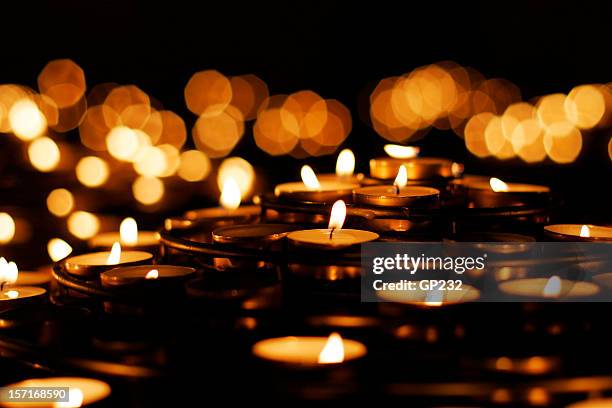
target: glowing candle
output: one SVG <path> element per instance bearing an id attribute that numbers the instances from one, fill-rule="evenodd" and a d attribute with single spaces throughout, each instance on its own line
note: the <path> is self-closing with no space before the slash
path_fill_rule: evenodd
<path id="1" fill-rule="evenodd" d="M 6 406 L 17 407 L 35 406 L 76 408 L 92 404 L 105 399 L 111 394 L 111 387 L 106 383 L 96 379 L 76 377 L 51 377 L 47 378 L 39 378 L 29 379 L 8 385 L 7 388 L 68 388 L 68 401 L 62 402 L 46 403 L 48 404 L 40 403 L 35 404 L 29 403 L 14 403 L 6 404 Z"/>
<path id="2" fill-rule="evenodd" d="M 343 339 L 338 333 L 333 333 L 328 337 L 284 337 L 267 339 L 257 342 L 252 349 L 253 354 L 259 358 L 269 361 L 290 365 L 311 367 L 335 365 L 363 357 L 367 352 L 365 345 L 360 342 L 353 340 Z"/>
<path id="3" fill-rule="evenodd" d="M 594 296 L 599 292 L 599 286 L 589 282 L 574 281 L 563 279 L 557 276 L 553 276 L 549 278 L 530 278 L 505 281 L 499 284 L 499 289 L 506 294 L 515 296 L 545 299 L 576 298 Z"/>
<path id="4" fill-rule="evenodd" d="M 100 274 L 100 278 L 103 286 L 110 287 L 123 287 L 146 284 L 165 285 L 181 282 L 195 274 L 195 269 L 187 267 L 170 265 L 142 265 L 138 266 L 122 267 L 115 268 L 105 271 Z"/>
<path id="5" fill-rule="evenodd" d="M 342 248 L 371 241 L 379 238 L 378 234 L 369 231 L 350 229 L 342 229 L 346 216 L 346 205 L 342 200 L 338 200 L 332 207 L 329 224 L 327 229 L 321 229 L 301 230 L 292 232 L 287 235 L 288 240 L 294 244 L 300 246 L 309 246 L 322 249 L 335 249 Z"/>
<path id="6" fill-rule="evenodd" d="M 5 258 L 1 257 L 0 260 L 0 308 L 8 307 L 30 301 L 39 300 L 45 295 L 46 291 L 45 289 L 33 286 L 15 286 L 19 281 L 19 273 L 17 265 L 13 262 L 7 262 Z"/>
<path id="7" fill-rule="evenodd" d="M 301 170 L 301 174 L 302 182 L 293 182 L 280 184 L 275 187 L 275 195 L 281 199 L 285 199 L 297 201 L 326 203 L 343 198 L 350 197 L 353 189 L 359 187 L 358 183 L 350 181 L 343 181 L 339 179 L 331 179 L 319 180 L 310 166 L 304 165 Z"/>
<path id="8" fill-rule="evenodd" d="M 447 159 L 430 157 L 417 157 L 420 149 L 418 147 L 394 145 L 386 145 L 384 148 L 386 153 L 391 157 L 383 157 L 370 160 L 370 176 L 374 178 L 388 180 L 393 179 L 402 165 L 406 167 L 409 180 L 429 180 L 437 178 L 446 178 L 454 176 L 453 169 L 453 162 Z M 458 170 L 455 165 L 455 172 Z"/>
<path id="9" fill-rule="evenodd" d="M 261 213 L 261 207 L 257 205 L 253 205 L 241 206 L 241 192 L 238 183 L 232 177 L 228 177 L 223 184 L 219 201 L 221 207 L 206 208 L 187 211 L 184 216 L 188 220 L 227 220 L 242 221 L 246 222 L 255 218 Z M 168 224 L 165 228 L 171 229 Z M 168 219 L 167 223 L 174 219 Z"/>
<path id="10" fill-rule="evenodd" d="M 90 248 L 111 248 L 114 242 L 119 241 L 123 247 L 131 248 L 152 249 L 156 249 L 159 245 L 159 233 L 152 231 L 140 231 L 134 218 L 128 217 L 123 220 L 120 225 L 119 232 L 107 232 L 98 234 L 89 240 L 88 244 Z"/>
<path id="11" fill-rule="evenodd" d="M 355 189 L 353 193 L 354 202 L 358 204 L 385 207 L 429 206 L 438 204 L 440 191 L 435 188 L 415 186 L 406 187 L 408 180 L 408 175 L 406 166 L 402 164 L 399 167 L 396 177 L 392 186 L 371 186 Z"/>
<path id="12" fill-rule="evenodd" d="M 481 176 L 467 176 L 462 179 L 453 181 L 453 185 L 459 186 L 466 191 L 468 201 L 471 207 L 481 208 L 509 207 L 534 202 L 539 202 L 548 199 L 550 195 L 550 188 L 546 186 L 532 184 L 518 183 L 508 183 L 498 178 L 493 177 L 489 178 Z"/>
<path id="13" fill-rule="evenodd" d="M 612 407 L 612 398 L 594 398 L 574 403 L 567 406 L 567 408 L 608 408 Z"/>
<path id="14" fill-rule="evenodd" d="M 607 226 L 572 224 L 556 224 L 545 226 L 544 229 L 545 233 L 550 237 L 556 240 L 571 241 L 612 241 L 612 227 Z"/>
<path id="15" fill-rule="evenodd" d="M 153 254 L 143 251 L 122 251 L 119 242 L 116 242 L 110 251 L 106 251 L 90 253 L 68 257 L 62 263 L 62 265 L 68 273 L 88 277 L 96 277 L 99 273 L 119 265 L 125 266 L 149 263 L 153 261 Z"/>
<path id="16" fill-rule="evenodd" d="M 433 308 L 443 306 L 469 302 L 478 300 L 480 297 L 480 291 L 476 288 L 467 284 L 462 284 L 461 290 L 450 290 L 426 289 L 422 288 L 419 281 L 415 281 L 415 286 L 414 290 L 392 290 L 390 289 L 377 291 L 376 294 L 379 299 L 389 302 L 414 305 Z"/>
<path id="17" fill-rule="evenodd" d="M 336 165 L 336 169 L 334 174 L 322 174 L 317 176 L 318 180 L 322 182 L 330 181 L 345 182 L 360 184 L 364 179 L 363 173 L 355 174 L 354 173 L 356 163 L 354 153 L 349 149 L 344 149 L 338 154 Z"/>

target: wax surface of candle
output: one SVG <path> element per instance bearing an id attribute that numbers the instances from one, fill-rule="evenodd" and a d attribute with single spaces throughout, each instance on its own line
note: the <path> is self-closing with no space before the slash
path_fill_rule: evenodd
<path id="1" fill-rule="evenodd" d="M 108 251 L 96 252 L 73 256 L 66 259 L 66 263 L 75 265 L 94 266 L 102 266 L 107 265 L 107 261 L 110 254 L 109 250 Z M 153 258 L 152 254 L 142 251 L 121 251 L 120 259 L 118 264 L 136 262 L 145 261 Z"/>
<path id="2" fill-rule="evenodd" d="M 283 363 L 301 365 L 319 365 L 319 356 L 328 342 L 328 337 L 282 337 L 280 338 L 273 338 L 260 341 L 253 346 L 253 352 L 257 357 L 268 360 Z M 367 351 L 366 347 L 362 343 L 352 340 L 346 339 L 342 339 L 343 351 L 343 361 L 353 360 L 361 357 L 365 355 Z"/>
<path id="3" fill-rule="evenodd" d="M 194 268 L 170 265 L 141 265 L 143 266 L 122 267 L 116 268 L 106 271 L 101 274 L 101 279 L 104 284 L 112 285 L 129 284 L 137 281 L 152 280 L 150 281 L 177 278 L 183 278 L 195 273 Z M 152 271 L 156 271 L 154 274 L 148 274 Z"/>
<path id="4" fill-rule="evenodd" d="M 440 306 L 447 304 L 453 304 L 474 301 L 480 299 L 480 291 L 471 285 L 461 284 L 461 290 L 424 290 L 420 288 L 419 281 L 416 281 L 416 290 L 380 290 L 376 292 L 377 297 L 384 301 L 400 303 L 420 305 L 433 307 Z"/>
<path id="5" fill-rule="evenodd" d="M 126 242 L 121 239 L 119 232 L 109 232 L 101 233 L 95 236 L 88 242 L 90 247 L 96 248 L 97 247 L 111 247 L 114 242 L 120 241 L 122 246 L 129 247 L 156 246 L 159 242 L 159 233 L 152 231 L 139 231 L 135 242 Z"/>
<path id="6" fill-rule="evenodd" d="M 557 234 L 585 238 L 612 238 L 612 227 L 592 225 L 586 225 L 588 233 L 586 234 L 583 233 L 584 225 L 580 224 L 555 224 L 543 227 L 546 231 Z"/>
<path id="7" fill-rule="evenodd" d="M 304 230 L 292 232 L 287 235 L 289 240 L 299 244 L 305 244 L 322 247 L 344 247 L 372 241 L 378 238 L 378 234 L 369 231 L 348 229 L 335 230 L 330 238 L 331 229 L 314 229 L 312 230 Z"/>
<path id="8" fill-rule="evenodd" d="M 413 205 L 413 204 L 426 202 L 435 203 L 439 197 L 440 191 L 435 188 L 415 186 L 402 187 L 398 189 L 394 186 L 370 186 L 359 188 L 354 190 L 354 201 L 359 204 L 390 207 L 397 207 Z"/>
<path id="9" fill-rule="evenodd" d="M 76 399 L 82 399 L 82 405 L 89 405 L 104 399 L 110 395 L 111 389 L 109 385 L 102 381 L 94 379 L 77 377 L 50 377 L 48 378 L 38 378 L 25 380 L 6 386 L 12 388 L 28 387 L 37 388 L 61 388 L 68 387 L 70 400 L 72 405 L 67 402 L 63 403 L 59 402 L 39 403 L 34 404 L 30 403 L 6 403 L 1 405 L 9 407 L 46 407 L 50 408 L 64 406 L 78 406 Z"/>
<path id="10" fill-rule="evenodd" d="M 31 298 L 44 295 L 46 292 L 46 290 L 42 288 L 31 286 L 11 286 L 5 288 L 0 294 L 0 301 L 15 301 L 15 300 Z"/>
<path id="11" fill-rule="evenodd" d="M 502 189 L 498 191 L 493 190 L 491 186 L 491 181 L 487 179 L 475 179 L 477 180 L 468 181 L 463 184 L 467 187 L 472 189 L 485 190 L 498 193 L 546 193 L 550 192 L 550 188 L 546 186 L 530 184 L 520 183 L 504 183 L 507 189 Z"/>
<path id="12" fill-rule="evenodd" d="M 552 299 L 570 297 L 586 297 L 596 295 L 599 291 L 598 285 L 588 282 L 571 281 L 564 279 L 559 279 L 558 293 L 551 292 L 551 278 L 529 278 L 527 279 L 519 279 L 506 281 L 499 283 L 499 289 L 503 292 L 507 294 L 526 297 L 542 298 L 543 299 L 547 298 Z"/>

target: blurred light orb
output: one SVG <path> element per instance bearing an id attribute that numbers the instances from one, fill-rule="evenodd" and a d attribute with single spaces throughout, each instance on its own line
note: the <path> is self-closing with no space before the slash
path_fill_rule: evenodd
<path id="1" fill-rule="evenodd" d="M 84 240 L 91 238 L 98 233 L 100 226 L 98 218 L 93 214 L 83 211 L 77 211 L 68 216 L 67 224 L 69 232 L 79 239 Z"/>
<path id="2" fill-rule="evenodd" d="M 240 190 L 242 199 L 246 198 L 251 192 L 255 178 L 255 173 L 251 164 L 243 158 L 237 157 L 231 157 L 224 160 L 218 168 L 217 182 L 219 190 L 221 191 L 227 180 L 233 178 L 236 182 Z"/>
<path id="3" fill-rule="evenodd" d="M 65 217 L 73 210 L 74 206 L 74 198 L 72 193 L 68 190 L 63 188 L 59 188 L 54 190 L 50 192 L 46 199 L 47 207 L 50 213 L 58 217 Z"/>
<path id="4" fill-rule="evenodd" d="M 569 121 L 577 127 L 583 129 L 589 129 L 595 127 L 601 120 L 605 114 L 606 106 L 605 99 L 603 94 L 599 87 L 592 85 L 581 85 L 572 89 L 565 100 L 564 106 L 566 115 Z"/>
<path id="5" fill-rule="evenodd" d="M 11 241 L 15 234 L 15 222 L 12 216 L 5 212 L 0 212 L 0 244 L 5 244 Z"/>
<path id="6" fill-rule="evenodd" d="M 162 129 L 160 137 L 157 143 L 162 144 L 169 144 L 179 149 L 183 146 L 186 141 L 187 133 L 185 124 L 182 118 L 172 111 L 163 110 L 158 112 L 160 116 L 162 124 Z"/>
<path id="7" fill-rule="evenodd" d="M 69 59 L 58 59 L 50 62 L 44 67 L 38 77 L 38 86 L 41 93 L 49 96 L 57 104 L 58 108 L 67 108 L 77 103 L 83 96 L 86 90 L 85 74 L 83 70 L 73 61 Z"/>
<path id="8" fill-rule="evenodd" d="M 539 100 L 537 104 L 537 118 L 541 127 L 544 128 L 548 128 L 558 123 L 567 122 L 568 120 L 565 109 L 566 94 L 557 93 L 556 94 L 546 95 Z"/>
<path id="9" fill-rule="evenodd" d="M 212 158 L 226 157 L 240 140 L 244 132 L 244 124 L 241 112 L 229 104 L 223 111 L 207 112 L 199 117 L 193 129 L 193 136 L 196 146 Z"/>
<path id="10" fill-rule="evenodd" d="M 270 155 L 275 156 L 287 154 L 293 150 L 298 143 L 298 131 L 297 121 L 295 121 L 295 125 L 287 128 L 281 116 L 281 110 L 278 108 L 270 108 L 262 110 L 259 114 L 253 128 L 253 133 L 256 144 L 259 148 Z"/>
<path id="11" fill-rule="evenodd" d="M 195 182 L 203 180 L 207 177 L 211 170 L 211 163 L 209 158 L 202 152 L 198 150 L 190 150 L 183 152 L 180 156 L 180 164 L 177 173 L 179 177 L 188 182 Z"/>
<path id="12" fill-rule="evenodd" d="M 269 94 L 268 88 L 264 81 L 254 75 L 248 74 L 250 75 L 234 76 L 230 80 L 232 91 L 231 105 L 236 107 L 242 114 L 244 120 L 250 120 L 255 119 L 258 111 L 263 102 L 268 98 Z"/>
<path id="13" fill-rule="evenodd" d="M 169 177 L 173 175 L 177 172 L 181 162 L 179 149 L 173 145 L 169 144 L 163 144 L 156 147 L 163 153 L 165 161 L 165 168 L 159 177 Z"/>
<path id="14" fill-rule="evenodd" d="M 50 137 L 40 137 L 31 142 L 28 148 L 28 156 L 33 167 L 42 172 L 48 172 L 54 170 L 60 162 L 60 150 L 56 143 Z"/>
<path id="15" fill-rule="evenodd" d="M 146 205 L 152 205 L 158 203 L 163 197 L 165 190 L 163 182 L 159 179 L 155 177 L 144 176 L 140 176 L 135 179 L 132 185 L 132 190 L 134 198 L 140 203 Z"/>
<path id="16" fill-rule="evenodd" d="M 533 163 L 543 161 L 546 157 L 546 153 L 543 142 L 543 131 L 536 119 L 528 119 L 520 122 L 514 130 L 511 141 L 514 151 L 520 159 L 528 163 Z"/>
<path id="17" fill-rule="evenodd" d="M 608 152 L 610 160 L 612 161 L 612 136 L 608 144 Z"/>
<path id="18" fill-rule="evenodd" d="M 579 129 L 567 122 L 557 124 L 548 128 L 545 133 L 543 142 L 545 150 L 549 158 L 556 163 L 563 164 L 574 162 L 581 151 L 582 147 L 582 135 Z"/>
<path id="19" fill-rule="evenodd" d="M 72 253 L 72 247 L 65 241 L 59 238 L 53 238 L 48 241 L 47 247 L 47 251 L 50 258 L 53 262 L 56 262 L 63 259 Z"/>
<path id="20" fill-rule="evenodd" d="M 134 130 L 124 126 L 118 126 L 111 129 L 106 138 L 106 146 L 110 154 L 115 158 L 122 161 L 132 161 L 138 153 L 141 147 L 141 141 L 138 134 Z"/>
<path id="21" fill-rule="evenodd" d="M 36 104 L 30 99 L 25 98 L 15 102 L 10 109 L 9 114 L 9 123 L 14 134 L 21 139 L 25 141 L 31 140 L 43 134 L 47 129 L 47 122 L 45 117 Z"/>
<path id="22" fill-rule="evenodd" d="M 491 154 L 487 146 L 485 138 L 485 131 L 489 123 L 494 117 L 495 115 L 489 112 L 483 112 L 475 115 L 467 122 L 464 131 L 464 138 L 466 147 L 470 152 L 478 157 L 483 158 L 490 156 Z"/>
<path id="23" fill-rule="evenodd" d="M 487 125 L 484 136 L 487 149 L 492 155 L 501 160 L 509 159 L 514 156 L 514 151 L 512 145 L 504 136 L 502 125 L 502 121 L 500 116 L 494 116 Z"/>
<path id="24" fill-rule="evenodd" d="M 153 146 L 148 146 L 142 149 L 134 163 L 134 168 L 137 173 L 143 176 L 158 177 L 164 174 L 168 165 L 165 154 L 160 148 Z"/>
<path id="25" fill-rule="evenodd" d="M 232 88 L 230 80 L 218 71 L 214 70 L 199 71 L 191 77 L 186 86 L 184 92 L 184 96 L 187 107 L 193 113 L 199 116 L 205 113 L 214 114 L 224 111 L 230 103 L 232 99 Z"/>
<path id="26" fill-rule="evenodd" d="M 76 176 L 80 183 L 88 187 L 98 187 L 104 184 L 108 179 L 110 171 L 108 165 L 105 160 L 95 156 L 87 156 L 78 161 L 76 168 Z"/>

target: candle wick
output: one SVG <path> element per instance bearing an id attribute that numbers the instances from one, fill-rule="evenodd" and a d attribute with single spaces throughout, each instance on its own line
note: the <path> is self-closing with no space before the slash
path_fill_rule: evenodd
<path id="1" fill-rule="evenodd" d="M 399 195 L 400 191 L 400 186 L 396 184 L 394 184 L 395 192 L 396 195 Z"/>
<path id="2" fill-rule="evenodd" d="M 332 227 L 330 230 L 329 239 L 332 240 L 334 231 L 335 231 L 336 227 Z"/>
<path id="3" fill-rule="evenodd" d="M 4 290 L 4 288 L 7 283 L 8 282 L 4 281 L 0 283 L 0 292 L 3 292 Z"/>

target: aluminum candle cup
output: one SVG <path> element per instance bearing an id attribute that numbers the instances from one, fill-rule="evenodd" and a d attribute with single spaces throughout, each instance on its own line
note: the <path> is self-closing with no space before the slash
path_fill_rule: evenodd
<path id="1" fill-rule="evenodd" d="M 66 258 L 61 264 L 67 273 L 85 278 L 96 278 L 102 272 L 120 266 L 128 266 L 146 264 L 151 264 L 154 258 L 151 253 L 142 251 L 121 251 L 119 262 L 115 263 L 107 263 L 111 251 L 103 251 L 73 256 Z"/>
<path id="2" fill-rule="evenodd" d="M 371 206 L 386 207 L 432 207 L 438 205 L 440 191 L 430 187 L 420 187 L 414 186 L 402 187 L 398 189 L 394 186 L 369 186 L 355 189 L 353 193 L 353 199 L 355 204 Z"/>
<path id="3" fill-rule="evenodd" d="M 187 279 L 191 277 L 196 273 L 195 269 L 188 267 L 169 265 L 143 265 L 139 266 L 117 267 L 106 271 L 100 274 L 100 277 L 102 285 L 109 288 L 128 288 L 154 286 L 160 288 L 176 285 L 180 285 Z"/>
<path id="4" fill-rule="evenodd" d="M 302 182 L 293 182 L 280 184 L 275 187 L 275 196 L 282 200 L 308 202 L 327 203 L 342 199 L 350 198 L 353 190 L 359 187 L 359 183 L 340 181 L 320 180 L 318 188 L 309 188 Z"/>
<path id="5" fill-rule="evenodd" d="M 453 177 L 453 172 L 452 170 L 453 162 L 447 159 L 431 157 L 419 157 L 402 159 L 389 157 L 370 159 L 370 176 L 374 178 L 388 180 L 393 180 L 396 176 L 401 165 L 405 165 L 409 180 L 426 180 L 438 178 L 446 178 Z"/>
<path id="6" fill-rule="evenodd" d="M 595 241 L 612 242 L 612 227 L 592 225 L 572 224 L 556 224 L 552 225 L 544 226 L 544 231 L 547 236 L 557 241 Z"/>
<path id="7" fill-rule="evenodd" d="M 521 183 L 506 183 L 498 179 L 479 176 L 467 176 L 462 179 L 453 181 L 452 184 L 459 187 L 464 190 L 470 207 L 481 208 L 490 208 L 518 206 L 535 203 L 544 203 L 550 196 L 550 188 L 546 186 Z"/>

